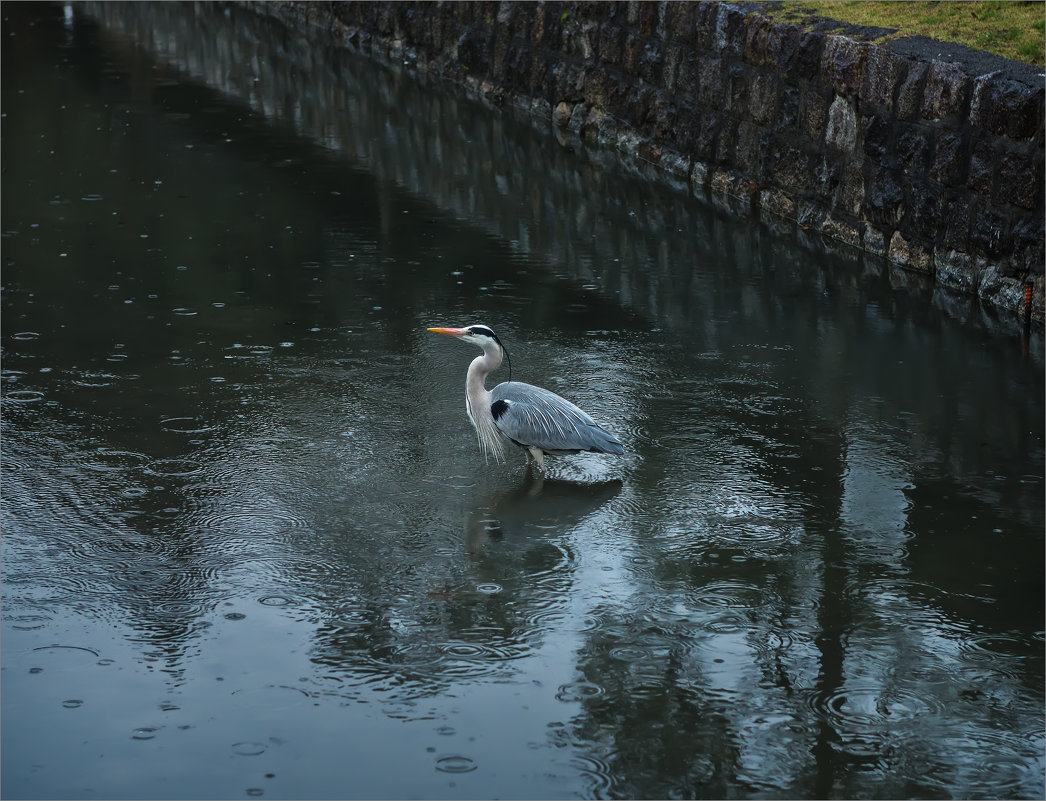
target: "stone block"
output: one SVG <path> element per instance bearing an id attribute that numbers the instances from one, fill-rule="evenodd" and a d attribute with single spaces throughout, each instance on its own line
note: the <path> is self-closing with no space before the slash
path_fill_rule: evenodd
<path id="1" fill-rule="evenodd" d="M 714 38 L 715 46 L 725 54 L 736 57 L 742 56 L 744 52 L 746 32 L 745 19 L 745 12 L 735 6 L 725 3 L 720 3 L 717 8 L 715 21 Z"/>
<path id="2" fill-rule="evenodd" d="M 898 137 L 895 151 L 899 162 L 905 174 L 918 176 L 922 176 L 927 169 L 930 151 L 929 130 L 920 126 L 912 125 L 906 127 Z"/>
<path id="3" fill-rule="evenodd" d="M 823 90 L 819 90 L 811 85 L 806 88 L 802 95 L 801 108 L 801 117 L 803 130 L 809 139 L 819 144 L 822 140 L 827 121 L 829 106 L 832 99 L 831 94 Z"/>
<path id="4" fill-rule="evenodd" d="M 692 42 L 697 24 L 695 13 L 697 4 L 682 2 L 666 2 L 664 6 L 663 33 L 662 35 L 665 40 L 679 40 L 685 42 Z"/>
<path id="5" fill-rule="evenodd" d="M 673 150 L 663 149 L 659 161 L 659 165 L 663 171 L 669 175 L 687 180 L 691 173 L 691 160 L 687 157 Z"/>
<path id="6" fill-rule="evenodd" d="M 910 184 L 910 189 L 906 196 L 908 207 L 904 228 L 906 234 L 921 240 L 934 241 L 942 220 L 941 213 L 942 209 L 940 196 L 927 183 L 919 182 Z"/>
<path id="7" fill-rule="evenodd" d="M 821 72 L 823 80 L 834 88 L 836 93 L 850 97 L 856 95 L 861 83 L 866 55 L 869 45 L 841 35 L 828 36 L 822 57 Z"/>
<path id="8" fill-rule="evenodd" d="M 781 87 L 777 100 L 777 109 L 774 127 L 778 130 L 789 129 L 795 126 L 799 120 L 800 100 L 800 93 L 797 87 L 788 85 Z"/>
<path id="9" fill-rule="evenodd" d="M 836 206 L 858 217 L 864 204 L 865 188 L 865 182 L 863 164 L 861 160 L 852 160 L 843 167 L 836 196 Z"/>
<path id="10" fill-rule="evenodd" d="M 998 155 L 998 180 L 994 197 L 996 202 L 1007 203 L 1027 209 L 1035 209 L 1043 186 L 1043 165 L 1041 153 L 1034 154 L 1005 151 Z"/>
<path id="11" fill-rule="evenodd" d="M 624 48 L 624 31 L 618 27 L 604 24 L 599 31 L 598 50 L 602 62 L 615 65 L 622 63 Z"/>
<path id="12" fill-rule="evenodd" d="M 738 131 L 739 122 L 729 117 L 725 117 L 722 122 L 717 135 L 714 159 L 714 163 L 733 168 L 737 163 L 736 158 Z"/>
<path id="13" fill-rule="evenodd" d="M 733 112 L 740 116 L 746 111 L 746 101 L 748 85 L 748 73 L 743 64 L 735 63 L 727 67 L 723 90 L 723 106 L 725 110 Z"/>
<path id="14" fill-rule="evenodd" d="M 609 114 L 602 114 L 598 120 L 598 125 L 595 136 L 596 143 L 602 147 L 608 147 L 613 146 L 617 139 L 620 127 L 615 118 Z"/>
<path id="15" fill-rule="evenodd" d="M 767 189 L 760 192 L 759 203 L 762 218 L 766 221 L 766 216 L 769 215 L 794 221 L 796 217 L 796 203 L 784 192 L 777 189 Z"/>
<path id="16" fill-rule="evenodd" d="M 701 116 L 695 131 L 693 132 L 692 145 L 694 156 L 703 161 L 714 161 L 721 124 L 719 115 L 712 113 L 708 113 Z"/>
<path id="17" fill-rule="evenodd" d="M 694 33 L 696 47 L 703 50 L 711 48 L 715 40 L 718 18 L 719 4 L 708 2 L 692 4 L 696 7 Z"/>
<path id="18" fill-rule="evenodd" d="M 670 45 L 665 48 L 662 66 L 660 86 L 667 92 L 671 93 L 675 91 L 677 78 L 679 74 L 679 67 L 685 56 L 684 49 L 679 45 Z"/>
<path id="19" fill-rule="evenodd" d="M 865 154 L 876 162 L 883 162 L 892 152 L 894 135 L 896 128 L 896 121 L 889 117 L 877 114 L 861 118 L 860 123 L 863 129 L 862 134 L 862 147 Z"/>
<path id="20" fill-rule="evenodd" d="M 800 229 L 807 230 L 820 231 L 827 216 L 827 211 L 818 203 L 807 201 L 801 201 L 797 207 L 797 223 Z"/>
<path id="21" fill-rule="evenodd" d="M 809 31 L 802 34 L 799 39 L 797 52 L 793 62 L 793 74 L 797 79 L 815 80 L 819 78 L 823 53 L 825 48 L 826 37 L 823 33 L 816 31 Z"/>
<path id="22" fill-rule="evenodd" d="M 596 67 L 587 69 L 584 73 L 584 83 L 582 89 L 582 96 L 585 102 L 591 105 L 597 105 L 605 108 L 609 103 L 609 89 L 612 82 L 607 70 Z M 541 86 L 532 89 L 532 94 L 541 95 Z"/>
<path id="23" fill-rule="evenodd" d="M 965 138 L 961 133 L 941 133 L 936 137 L 930 170 L 930 178 L 945 186 L 958 186 L 964 182 L 966 169 L 968 162 L 966 155 Z"/>
<path id="24" fill-rule="evenodd" d="M 700 70 L 702 63 L 698 56 L 691 51 L 683 49 L 675 67 L 675 73 L 674 84 L 678 99 L 682 102 L 685 97 L 696 101 L 699 96 L 700 80 Z"/>
<path id="25" fill-rule="evenodd" d="M 1011 234 L 1009 222 L 1005 214 L 998 209 L 988 206 L 980 210 L 972 220 L 970 237 L 971 245 L 982 253 L 990 257 L 1002 257 L 1010 250 L 1011 242 Z"/>
<path id="26" fill-rule="evenodd" d="M 650 124 L 653 131 L 653 135 L 663 143 L 671 143 L 675 145 L 679 139 L 676 107 L 663 92 L 653 90 L 653 101 L 650 113 Z"/>
<path id="27" fill-rule="evenodd" d="M 941 284 L 965 294 L 976 295 L 986 266 L 985 260 L 960 251 L 948 250 L 934 250 L 934 266 L 936 280 Z"/>
<path id="28" fill-rule="evenodd" d="M 583 141 L 591 147 L 599 143 L 600 131 L 605 113 L 600 107 L 592 106 L 589 109 L 585 122 L 582 127 L 581 132 Z"/>
<path id="29" fill-rule="evenodd" d="M 696 193 L 704 191 L 708 186 L 710 170 L 705 163 L 698 161 L 693 161 L 690 173 L 690 183 Z"/>
<path id="30" fill-rule="evenodd" d="M 587 118 L 588 112 L 588 107 L 583 103 L 575 103 L 572 108 L 566 127 L 575 134 L 579 134 Z"/>
<path id="31" fill-rule="evenodd" d="M 587 61 L 592 61 L 597 57 L 600 34 L 598 27 L 594 22 L 585 22 L 576 32 L 574 37 L 575 51 L 581 58 Z"/>
<path id="32" fill-rule="evenodd" d="M 995 306 L 1018 314 L 1023 302 L 1023 282 L 1014 277 L 1005 275 L 1003 268 L 999 263 L 989 262 L 983 271 L 978 289 L 978 295 L 985 301 Z"/>
<path id="33" fill-rule="evenodd" d="M 662 157 L 662 147 L 655 142 L 648 140 L 639 142 L 636 148 L 636 157 L 641 160 L 650 164 L 659 165 Z"/>
<path id="34" fill-rule="evenodd" d="M 547 93 L 547 86 L 549 85 L 550 65 L 548 60 L 540 49 L 535 48 L 530 50 L 529 59 L 530 63 L 527 72 L 529 79 L 529 94 L 533 97 L 545 97 Z M 601 74 L 603 70 L 592 70 L 591 74 Z"/>
<path id="35" fill-rule="evenodd" d="M 561 101 L 554 109 L 552 115 L 553 124 L 560 128 L 566 128 L 570 120 L 572 112 L 572 105 L 565 101 Z"/>
<path id="36" fill-rule="evenodd" d="M 715 195 L 726 195 L 732 193 L 733 183 L 730 173 L 724 170 L 715 170 L 711 176 L 710 187 L 711 192 Z"/>
<path id="37" fill-rule="evenodd" d="M 821 152 L 814 158 L 815 168 L 814 174 L 816 190 L 819 197 L 828 200 L 834 193 L 839 184 L 840 178 L 840 165 L 837 159 Z"/>
<path id="38" fill-rule="evenodd" d="M 828 146 L 836 148 L 846 153 L 852 152 L 855 148 L 857 136 L 857 122 L 856 113 L 851 101 L 841 95 L 837 95 L 828 110 L 828 118 L 825 133 L 825 141 Z"/>
<path id="39" fill-rule="evenodd" d="M 829 215 L 823 222 L 821 226 L 821 230 L 823 234 L 836 240 L 843 242 L 856 248 L 861 246 L 862 238 L 861 232 L 856 225 L 845 221 L 833 215 Z"/>
<path id="40" fill-rule="evenodd" d="M 691 152 L 695 139 L 695 133 L 699 128 L 701 119 L 705 116 L 706 109 L 694 96 L 682 96 L 677 92 L 674 97 L 676 102 L 675 108 L 676 130 L 672 132 L 672 139 L 681 151 Z"/>
<path id="41" fill-rule="evenodd" d="M 778 144 L 771 153 L 770 160 L 770 176 L 772 183 L 790 193 L 798 195 L 808 190 L 813 185 L 813 172 L 811 159 L 808 153 L 793 146 Z"/>
<path id="42" fill-rule="evenodd" d="M 662 83 L 663 55 L 660 47 L 655 41 L 649 40 L 643 44 L 636 67 L 636 74 L 644 81 L 653 86 L 657 86 Z"/>
<path id="43" fill-rule="evenodd" d="M 899 231 L 895 231 L 890 241 L 888 256 L 892 262 L 908 269 L 931 274 L 933 270 L 933 262 L 930 251 L 925 247 L 917 243 L 908 241 Z"/>
<path id="44" fill-rule="evenodd" d="M 771 33 L 766 45 L 766 63 L 771 64 L 782 74 L 788 74 L 792 70 L 799 51 L 800 35 L 800 29 L 796 26 L 785 23 L 775 23 L 771 28 Z"/>
<path id="45" fill-rule="evenodd" d="M 616 141 L 614 143 L 615 148 L 622 154 L 630 156 L 635 156 L 638 152 L 639 146 L 642 140 L 637 132 L 633 129 L 629 127 L 623 127 L 618 130 Z"/>
<path id="46" fill-rule="evenodd" d="M 1003 77 L 998 73 L 991 73 L 975 79 L 973 86 L 969 118 L 972 125 L 997 135 L 1004 135 L 1017 140 L 1033 139 L 1043 128 L 1044 90 L 1042 86 L 1032 87 Z"/>
<path id="47" fill-rule="evenodd" d="M 527 34 L 531 44 L 537 46 L 541 44 L 545 34 L 546 8 L 544 4 L 535 7 L 533 15 L 530 21 L 530 29 Z"/>
<path id="48" fill-rule="evenodd" d="M 897 87 L 901 82 L 907 70 L 908 59 L 884 47 L 874 45 L 867 48 L 864 69 L 859 90 L 859 96 L 862 102 L 880 105 L 887 111 L 892 111 L 894 107 L 894 94 Z"/>
<path id="49" fill-rule="evenodd" d="M 481 75 L 486 73 L 490 64 L 490 55 L 485 38 L 481 36 L 478 30 L 472 29 L 462 33 L 457 42 L 457 56 L 460 63 L 474 75 Z"/>
<path id="50" fill-rule="evenodd" d="M 498 4 L 497 11 L 494 21 L 494 26 L 497 32 L 496 35 L 500 38 L 511 38 L 517 19 L 523 15 L 515 2 L 503 2 Z"/>
<path id="51" fill-rule="evenodd" d="M 530 107 L 528 113 L 536 119 L 542 122 L 548 123 L 552 121 L 552 111 L 550 103 L 546 99 L 536 97 L 531 99 Z"/>
<path id="52" fill-rule="evenodd" d="M 505 65 L 506 73 L 502 81 L 503 88 L 520 93 L 526 93 L 532 82 L 530 71 L 532 65 L 531 50 L 521 40 L 517 40 L 513 48 L 509 50 Z M 576 90 L 576 97 L 580 98 L 583 86 L 584 74 L 577 75 Z"/>
<path id="53" fill-rule="evenodd" d="M 652 118 L 651 110 L 653 106 L 655 98 L 654 90 L 647 86 L 641 85 L 630 90 L 627 96 L 627 101 L 621 115 L 624 121 L 638 128 L 646 126 Z"/>
<path id="54" fill-rule="evenodd" d="M 735 163 L 743 171 L 751 176 L 762 174 L 761 161 L 762 155 L 767 152 L 768 146 L 767 137 L 752 120 L 742 120 L 738 127 L 735 155 Z"/>
<path id="55" fill-rule="evenodd" d="M 863 239 L 863 245 L 865 250 L 877 256 L 884 257 L 887 255 L 887 248 L 886 239 L 883 233 L 874 226 L 866 222 L 865 225 Z"/>
<path id="56" fill-rule="evenodd" d="M 1031 319 L 1041 325 L 1043 324 L 1046 317 L 1046 277 L 1039 275 L 1034 278 L 1033 282 L 1032 305 Z M 1023 319 L 1024 311 L 1024 304 L 1022 304 L 1020 313 Z"/>
<path id="57" fill-rule="evenodd" d="M 607 79 L 605 110 L 610 114 L 618 116 L 625 120 L 630 111 L 631 87 L 629 83 L 618 75 L 610 74 Z M 554 69 L 562 70 L 562 63 L 557 63 Z"/>
<path id="58" fill-rule="evenodd" d="M 904 192 L 900 182 L 901 176 L 894 170 L 879 166 L 873 175 L 867 189 L 864 207 L 864 216 L 871 221 L 888 229 L 895 228 L 906 210 Z"/>
<path id="59" fill-rule="evenodd" d="M 748 63 L 757 66 L 761 66 L 767 63 L 767 44 L 770 34 L 771 20 L 765 16 L 757 13 L 749 16 L 746 20 L 745 58 Z"/>
<path id="60" fill-rule="evenodd" d="M 750 81 L 748 99 L 749 105 L 748 114 L 756 123 L 766 125 L 776 121 L 777 106 L 777 76 L 768 72 L 762 72 L 755 75 Z"/>
<path id="61" fill-rule="evenodd" d="M 896 116 L 900 119 L 912 119 L 920 110 L 923 100 L 923 88 L 928 70 L 928 65 L 924 62 L 912 62 L 903 80 L 897 90 L 895 98 L 895 108 Z"/>
<path id="62" fill-rule="evenodd" d="M 578 102 L 582 100 L 584 95 L 585 79 L 587 71 L 582 64 L 572 63 L 566 72 L 566 96 L 573 102 Z"/>
<path id="63" fill-rule="evenodd" d="M 1014 223 L 1012 230 L 1012 248 L 1009 262 L 1017 274 L 1032 275 L 1042 275 L 1046 269 L 1046 221 L 1041 217 L 1031 217 L 1025 216 Z"/>
<path id="64" fill-rule="evenodd" d="M 701 57 L 698 63 L 698 96 L 702 102 L 708 105 L 721 107 L 723 94 L 722 85 L 722 60 L 716 57 Z"/>
<path id="65" fill-rule="evenodd" d="M 926 120 L 937 120 L 963 114 L 970 90 L 970 82 L 968 76 L 956 63 L 932 62 L 927 72 L 920 115 Z"/>
<path id="66" fill-rule="evenodd" d="M 645 42 L 644 39 L 633 33 L 627 33 L 624 39 L 621 66 L 628 73 L 633 75 L 638 73 L 638 67 Z"/>
<path id="67" fill-rule="evenodd" d="M 986 195 L 990 193 L 992 186 L 994 152 L 989 143 L 981 141 L 974 145 L 969 162 L 967 180 L 967 186 L 972 190 Z"/>
<path id="68" fill-rule="evenodd" d="M 660 9 L 661 3 L 649 2 L 640 2 L 636 23 L 641 35 L 651 37 L 657 34 L 662 19 Z"/>
<path id="69" fill-rule="evenodd" d="M 942 218 L 939 227 L 944 230 L 940 240 L 946 248 L 967 252 L 970 245 L 969 239 L 971 222 L 971 206 L 966 192 L 954 191 L 947 196 L 942 202 Z"/>
<path id="70" fill-rule="evenodd" d="M 711 195 L 717 206 L 724 208 L 735 214 L 749 214 L 758 201 L 758 187 L 754 182 L 727 170 L 715 170 L 712 175 L 709 187 Z"/>

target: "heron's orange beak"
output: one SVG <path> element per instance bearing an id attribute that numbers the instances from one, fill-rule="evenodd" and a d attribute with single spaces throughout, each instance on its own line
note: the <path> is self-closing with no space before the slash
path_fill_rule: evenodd
<path id="1" fill-rule="evenodd" d="M 436 333 L 460 337 L 466 333 L 466 329 L 462 328 L 432 327 L 427 329 L 428 331 Z"/>

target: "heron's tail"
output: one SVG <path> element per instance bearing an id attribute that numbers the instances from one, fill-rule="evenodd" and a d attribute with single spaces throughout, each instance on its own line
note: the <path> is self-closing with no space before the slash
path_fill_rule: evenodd
<path id="1" fill-rule="evenodd" d="M 592 452 L 620 455 L 624 453 L 624 448 L 622 443 L 614 436 L 600 426 L 594 426 L 589 428 L 593 441 L 589 450 Z"/>

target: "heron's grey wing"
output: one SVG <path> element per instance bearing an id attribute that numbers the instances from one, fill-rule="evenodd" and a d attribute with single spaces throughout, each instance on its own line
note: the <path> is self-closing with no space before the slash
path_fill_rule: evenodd
<path id="1" fill-rule="evenodd" d="M 491 393 L 491 410 L 495 424 L 502 433 L 514 442 L 525 447 L 536 447 L 549 453 L 587 451 L 617 454 L 624 453 L 622 444 L 577 406 L 552 392 L 521 382 L 506 382 L 495 386 Z"/>

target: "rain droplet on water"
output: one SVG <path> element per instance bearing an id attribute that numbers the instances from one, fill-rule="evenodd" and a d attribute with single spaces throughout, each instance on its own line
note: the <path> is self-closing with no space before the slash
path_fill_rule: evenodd
<path id="1" fill-rule="evenodd" d="M 231 747 L 233 752 L 238 755 L 243 756 L 255 756 L 264 753 L 266 749 L 266 744 L 257 742 L 236 742 Z"/>
<path id="2" fill-rule="evenodd" d="M 467 773 L 476 770 L 478 766 L 471 758 L 459 755 L 447 755 L 436 760 L 436 769 L 441 772 L 455 774 Z"/>

